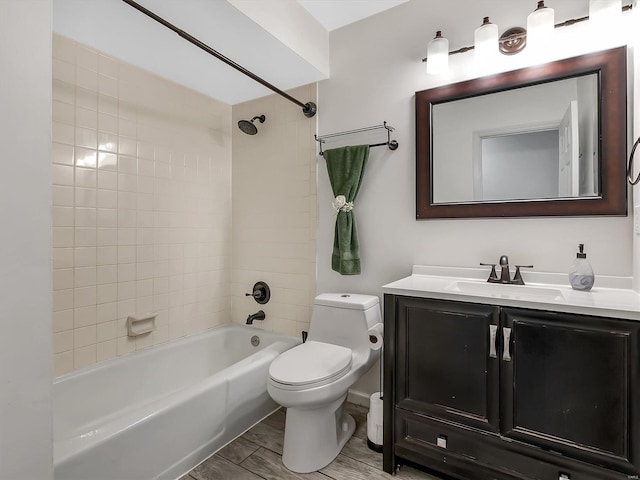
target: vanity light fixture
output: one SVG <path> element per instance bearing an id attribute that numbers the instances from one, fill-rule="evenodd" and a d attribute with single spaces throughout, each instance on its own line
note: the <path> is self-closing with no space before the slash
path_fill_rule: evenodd
<path id="1" fill-rule="evenodd" d="M 439 74 L 447 72 L 448 68 L 449 46 L 449 40 L 442 36 L 442 31 L 437 31 L 435 36 L 429 43 L 427 49 L 427 56 L 428 60 L 426 70 L 426 74 Z"/>
<path id="2" fill-rule="evenodd" d="M 552 8 L 545 6 L 544 1 L 538 1 L 536 10 L 529 14 L 527 18 L 527 31 L 528 43 L 530 47 L 536 50 L 542 50 L 550 40 L 553 34 L 555 24 L 554 19 L 554 11 Z"/>
<path id="3" fill-rule="evenodd" d="M 482 25 L 475 30 L 474 35 L 474 51 L 476 61 L 481 63 L 491 61 L 498 53 L 498 26 L 490 22 L 488 17 L 484 17 Z"/>
<path id="4" fill-rule="evenodd" d="M 474 46 L 468 46 L 448 52 L 448 40 L 438 31 L 435 38 L 429 43 L 426 57 L 421 60 L 427 63 L 426 74 L 438 74 L 445 73 L 448 68 L 448 56 L 465 52 L 476 49 L 476 58 L 481 58 L 492 55 L 495 50 L 492 44 L 497 43 L 497 48 L 502 54 L 511 55 L 518 53 L 524 49 L 527 44 L 538 50 L 550 41 L 555 28 L 570 26 L 591 19 L 598 23 L 610 23 L 618 18 L 622 12 L 632 10 L 633 4 L 622 5 L 622 0 L 589 0 L 589 16 L 580 17 L 554 24 L 554 10 L 544 5 L 544 1 L 537 1 L 537 7 L 527 18 L 527 29 L 520 27 L 514 27 L 507 30 L 497 39 L 498 26 L 489 22 L 489 17 L 485 17 L 482 25 L 474 32 Z"/>

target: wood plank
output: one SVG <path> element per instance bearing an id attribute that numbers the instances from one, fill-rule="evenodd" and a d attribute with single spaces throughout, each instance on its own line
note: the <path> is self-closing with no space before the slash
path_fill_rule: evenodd
<path id="1" fill-rule="evenodd" d="M 319 471 L 335 480 L 434 480 L 442 480 L 424 472 L 404 465 L 395 476 L 391 476 L 380 469 L 365 463 L 356 460 L 342 453 L 329 465 Z"/>
<path id="2" fill-rule="evenodd" d="M 382 453 L 378 453 L 370 449 L 367 445 L 367 441 L 368 440 L 353 436 L 343 448 L 341 453 L 353 459 L 372 466 L 382 471 L 383 458 Z"/>
<path id="3" fill-rule="evenodd" d="M 341 453 L 330 465 L 320 470 L 320 472 L 336 480 L 390 480 L 395 478 L 381 470 L 353 459 Z"/>
<path id="4" fill-rule="evenodd" d="M 217 452 L 217 454 L 235 464 L 239 464 L 253 453 L 260 448 L 260 446 L 252 442 L 241 436 Z"/>
<path id="5" fill-rule="evenodd" d="M 282 457 L 274 452 L 263 448 L 262 447 L 242 462 L 241 466 L 267 480 L 328 480 L 326 476 L 316 472 L 305 474 L 296 473 L 287 469 L 282 462 Z"/>
<path id="6" fill-rule="evenodd" d="M 285 427 L 286 409 L 281 408 L 268 417 L 261 422 L 283 431 L 284 431 Z"/>
<path id="7" fill-rule="evenodd" d="M 369 411 L 367 407 L 366 407 L 349 402 L 345 402 L 345 411 L 350 414 L 353 415 L 361 415 L 366 417 L 366 415 Z"/>
<path id="8" fill-rule="evenodd" d="M 247 440 L 281 455 L 284 441 L 284 431 L 267 424 L 261 422 L 245 433 L 242 437 Z"/>
<path id="9" fill-rule="evenodd" d="M 237 465 L 217 455 L 212 456 L 189 473 L 195 480 L 261 480 L 260 477 Z"/>

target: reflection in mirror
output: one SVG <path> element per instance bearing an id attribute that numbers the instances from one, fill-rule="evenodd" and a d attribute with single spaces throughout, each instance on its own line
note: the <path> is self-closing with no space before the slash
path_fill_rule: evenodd
<path id="1" fill-rule="evenodd" d="M 626 47 L 613 49 L 416 92 L 416 218 L 513 217 L 524 216 L 627 215 L 626 167 Z"/>
<path id="2" fill-rule="evenodd" d="M 552 129 L 484 137 L 480 137 L 481 145 L 480 154 L 474 157 L 474 168 L 478 168 L 477 176 L 474 175 L 474 200 L 503 200 L 549 198 L 559 197 L 559 167 L 560 163 L 558 146 L 559 129 Z"/>
<path id="3" fill-rule="evenodd" d="M 598 111 L 597 74 L 577 77 L 433 105 L 432 113 L 433 131 L 433 203 L 457 203 L 487 201 L 528 200 L 598 196 Z"/>

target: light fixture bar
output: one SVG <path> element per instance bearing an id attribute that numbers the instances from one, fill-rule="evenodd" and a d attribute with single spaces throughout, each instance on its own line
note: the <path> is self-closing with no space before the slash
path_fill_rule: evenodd
<path id="1" fill-rule="evenodd" d="M 589 20 L 589 15 L 581 17 L 567 20 L 560 23 L 555 24 L 553 28 L 557 28 L 569 26 L 588 20 Z M 526 37 L 526 32 L 520 34 L 505 36 L 504 35 L 498 40 L 501 45 L 507 42 L 512 41 L 519 38 Z M 474 46 L 466 46 L 450 52 L 449 51 L 449 55 L 453 55 L 463 53 L 474 49 Z M 633 4 L 622 5 L 622 12 L 629 11 L 633 9 Z M 427 62 L 427 57 L 422 58 L 422 63 Z"/>

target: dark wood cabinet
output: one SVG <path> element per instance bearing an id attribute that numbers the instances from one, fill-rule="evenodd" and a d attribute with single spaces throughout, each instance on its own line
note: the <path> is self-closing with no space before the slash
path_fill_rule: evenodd
<path id="1" fill-rule="evenodd" d="M 489 337 L 493 331 L 497 331 L 499 319 L 497 307 L 433 301 L 426 303 L 422 299 L 399 297 L 397 305 L 398 337 L 404 339 L 402 353 L 397 356 L 396 399 L 397 407 L 412 411 L 418 411 L 492 432 L 498 432 L 498 360 L 491 354 Z"/>
<path id="2" fill-rule="evenodd" d="M 404 462 L 413 462 L 462 480 L 483 479 L 538 479 L 625 480 L 637 478 L 640 471 L 638 409 L 638 360 L 640 323 L 626 320 L 391 295 L 385 295 L 385 371 L 384 468 L 388 473 Z"/>

